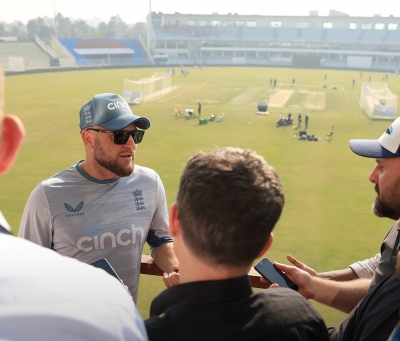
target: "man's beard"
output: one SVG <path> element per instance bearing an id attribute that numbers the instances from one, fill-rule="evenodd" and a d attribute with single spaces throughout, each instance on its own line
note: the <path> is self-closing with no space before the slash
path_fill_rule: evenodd
<path id="1" fill-rule="evenodd" d="M 398 206 L 397 207 L 393 207 L 379 198 L 379 186 L 375 184 L 375 189 L 378 195 L 376 197 L 372 207 L 374 214 L 379 217 L 386 217 L 394 220 L 398 220 L 400 217 L 400 208 L 399 210 L 400 203 L 393 203 Z"/>
<path id="2" fill-rule="evenodd" d="M 106 153 L 104 149 L 100 144 L 97 140 L 94 149 L 94 157 L 97 163 L 106 169 L 114 174 L 115 174 L 120 177 L 126 177 L 132 174 L 133 170 L 134 170 L 134 166 L 133 162 L 128 166 L 122 167 L 118 162 L 118 158 L 114 160 L 111 159 Z"/>

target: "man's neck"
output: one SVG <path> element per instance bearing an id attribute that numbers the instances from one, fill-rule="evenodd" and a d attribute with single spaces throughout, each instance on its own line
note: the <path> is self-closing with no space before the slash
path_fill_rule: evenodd
<path id="1" fill-rule="evenodd" d="M 210 265 L 196 259 L 185 259 L 185 261 L 180 261 L 179 269 L 180 279 L 180 283 L 185 283 L 198 281 L 219 280 L 223 280 L 242 276 L 247 275 L 250 269 L 250 266 L 244 267 L 230 267 L 219 265 Z"/>
<path id="2" fill-rule="evenodd" d="M 89 175 L 93 178 L 100 180 L 108 180 L 117 179 L 118 177 L 117 175 L 109 171 L 103 167 L 96 166 L 92 166 L 91 162 L 89 160 L 85 160 L 79 164 L 79 166 L 83 172 L 84 172 Z"/>

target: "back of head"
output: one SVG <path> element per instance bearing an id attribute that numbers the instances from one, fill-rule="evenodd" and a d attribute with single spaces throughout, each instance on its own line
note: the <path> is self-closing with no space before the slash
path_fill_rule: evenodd
<path id="1" fill-rule="evenodd" d="M 181 176 L 177 199 L 182 235 L 187 245 L 196 256 L 214 265 L 219 265 L 231 267 L 246 266 L 250 265 L 260 252 L 268 239 L 283 209 L 284 197 L 282 186 L 278 176 L 273 167 L 253 151 L 237 148 L 225 147 L 206 154 L 201 152 L 190 158 Z"/>

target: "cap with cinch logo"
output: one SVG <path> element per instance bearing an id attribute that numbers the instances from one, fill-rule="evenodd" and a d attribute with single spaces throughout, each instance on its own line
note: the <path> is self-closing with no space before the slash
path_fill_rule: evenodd
<path id="1" fill-rule="evenodd" d="M 400 118 L 397 118 L 389 127 L 378 140 L 350 140 L 349 144 L 352 151 L 357 154 L 361 156 L 373 158 L 389 158 L 400 157 Z"/>
<path id="2" fill-rule="evenodd" d="M 120 130 L 134 123 L 139 129 L 146 130 L 150 127 L 150 123 L 148 119 L 143 117 L 134 115 L 130 108 L 130 107 L 126 100 L 118 94 L 108 93 L 105 93 L 96 95 L 80 109 L 80 128 L 83 129 L 94 126 L 99 126 L 106 129 L 115 130 Z"/>

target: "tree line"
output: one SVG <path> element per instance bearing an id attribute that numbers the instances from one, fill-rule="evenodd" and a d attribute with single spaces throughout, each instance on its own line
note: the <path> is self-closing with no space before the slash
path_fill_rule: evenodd
<path id="1" fill-rule="evenodd" d="M 54 19 L 43 18 L 39 17 L 28 21 L 27 25 L 17 21 L 11 24 L 0 23 L 0 37 L 16 37 L 20 41 L 33 40 L 35 35 L 39 36 L 42 40 L 46 41 L 50 40 L 53 34 L 60 39 L 85 38 L 110 38 L 114 39 L 123 38 L 136 38 L 140 35 L 145 36 L 146 27 L 144 22 L 137 23 L 131 26 L 127 24 L 121 19 L 119 15 L 111 17 L 108 22 L 102 22 L 96 27 L 90 26 L 83 20 L 73 20 L 58 13 Z"/>

